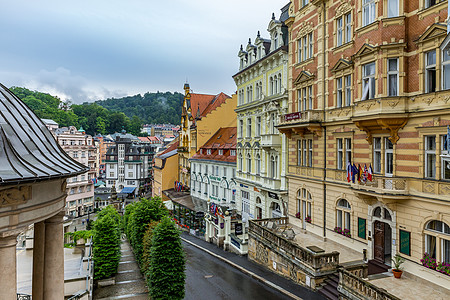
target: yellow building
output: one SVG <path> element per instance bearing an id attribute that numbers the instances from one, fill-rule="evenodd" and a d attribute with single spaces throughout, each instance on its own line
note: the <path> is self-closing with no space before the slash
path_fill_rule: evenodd
<path id="1" fill-rule="evenodd" d="M 254 44 L 249 41 L 245 50 L 242 45 L 238 55 L 240 60 L 239 71 L 233 77 L 236 83 L 238 92 L 237 121 L 237 169 L 236 180 L 238 189 L 236 206 L 243 219 L 278 217 L 287 216 L 287 185 L 284 166 L 287 158 L 286 151 L 287 139 L 278 132 L 277 126 L 279 115 L 286 113 L 288 104 L 287 73 L 288 50 L 287 45 L 287 28 L 283 22 L 285 14 L 278 20 L 273 16 L 268 27 L 270 39 L 263 39 L 259 32 Z"/>
<path id="2" fill-rule="evenodd" d="M 185 95 L 182 110 L 182 114 L 180 136 L 180 143 L 178 149 L 179 166 L 178 171 L 178 179 L 184 186 L 190 186 L 190 166 L 189 159 L 198 151 L 200 146 L 206 143 L 213 134 L 221 127 L 233 127 L 236 123 L 236 115 L 234 111 L 236 109 L 237 95 L 230 97 L 222 92 L 216 95 L 199 94 L 191 93 L 190 87 L 187 83 L 184 85 Z"/>
<path id="3" fill-rule="evenodd" d="M 168 148 L 155 156 L 154 161 L 154 174 L 152 192 L 152 196 L 158 196 L 162 197 L 162 192 L 169 189 L 173 188 L 175 182 L 178 178 L 178 158 L 177 151 L 179 144 L 178 138 L 169 144 Z"/>
<path id="4" fill-rule="evenodd" d="M 408 1 L 408 8 L 402 4 L 393 11 L 387 9 L 385 1 L 368 1 L 351 2 L 331 1 L 291 2 L 291 18 L 286 22 L 289 27 L 289 112 L 280 118 L 278 129 L 289 138 L 289 160 L 286 168 L 289 187 L 289 210 L 290 222 L 311 232 L 361 252 L 366 249 L 370 260 L 390 266 L 392 257 L 397 253 L 406 259 L 405 270 L 445 287 L 450 286 L 450 277 L 422 266 L 421 261 L 426 252 L 439 263 L 450 263 L 450 158 L 444 144 L 450 119 L 450 78 L 449 37 L 446 30 L 447 4 L 443 2 Z M 366 170 L 359 178 L 347 180 L 349 165 Z M 361 13 L 371 10 L 373 14 Z M 373 178 L 367 179 L 370 172 Z"/>

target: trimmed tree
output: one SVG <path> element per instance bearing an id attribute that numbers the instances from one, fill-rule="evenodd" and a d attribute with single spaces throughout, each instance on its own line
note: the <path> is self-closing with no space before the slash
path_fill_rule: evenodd
<path id="1" fill-rule="evenodd" d="M 143 240 L 143 250 L 142 261 L 141 268 L 142 266 L 142 271 L 146 278 L 149 278 L 150 274 L 150 268 L 151 250 L 153 234 L 154 230 L 158 224 L 159 222 L 155 221 L 151 221 L 148 225 Z"/>
<path id="2" fill-rule="evenodd" d="M 155 228 L 153 232 L 149 273 L 149 280 L 150 296 L 154 299 L 183 299 L 185 294 L 185 257 L 180 238 L 180 232 L 176 227 L 174 222 L 168 217 L 164 217 L 161 221 Z"/>

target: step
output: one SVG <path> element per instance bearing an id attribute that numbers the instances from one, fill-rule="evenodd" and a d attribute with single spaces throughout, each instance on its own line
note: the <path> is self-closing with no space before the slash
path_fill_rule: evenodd
<path id="1" fill-rule="evenodd" d="M 333 300 L 337 300 L 339 299 L 338 296 L 335 295 L 329 292 L 328 290 L 320 289 L 318 292 L 325 296 L 328 299 Z"/>
<path id="2" fill-rule="evenodd" d="M 324 281 L 325 284 L 322 286 L 330 286 L 336 289 L 337 289 L 338 285 L 338 283 L 339 282 L 331 281 L 327 279 L 327 280 Z"/>
<path id="3" fill-rule="evenodd" d="M 337 291 L 337 286 L 336 288 L 329 285 L 327 285 L 322 288 L 325 290 L 326 290 L 332 294 L 336 296 L 340 295 L 339 294 L 338 289 Z"/>

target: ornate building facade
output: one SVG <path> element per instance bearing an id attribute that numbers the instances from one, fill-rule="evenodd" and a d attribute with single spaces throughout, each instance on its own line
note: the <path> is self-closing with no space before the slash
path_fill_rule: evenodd
<path id="1" fill-rule="evenodd" d="M 362 252 L 365 248 L 369 258 L 390 266 L 392 257 L 398 253 L 406 259 L 405 270 L 444 286 L 449 284 L 448 278 L 422 266 L 420 261 L 426 252 L 439 262 L 450 263 L 450 163 L 446 152 L 445 137 L 450 120 L 450 61 L 446 20 L 447 16 L 447 2 L 431 1 L 397 1 L 383 0 L 317 1 L 291 1 L 290 18 L 285 22 L 289 29 L 289 98 L 288 113 L 280 117 L 277 129 L 289 139 L 289 160 L 287 166 L 287 175 L 289 186 L 289 221 L 307 230 Z M 361 178 L 348 178 L 349 165 L 356 167 Z"/>
<path id="2" fill-rule="evenodd" d="M 285 136 L 281 136 L 277 128 L 279 116 L 287 112 L 288 98 L 288 71 L 287 67 L 288 59 L 288 32 L 284 22 L 287 16 L 287 5 L 283 10 L 280 20 L 273 15 L 268 27 L 270 39 L 263 38 L 258 31 L 254 44 L 249 41 L 245 50 L 242 46 L 238 54 L 240 63 L 238 72 L 233 77 L 236 83 L 238 96 L 237 117 L 237 170 L 236 181 L 238 185 L 236 205 L 242 213 L 244 219 L 275 217 L 280 217 L 287 214 L 287 184 L 284 166 L 287 159 L 287 141 Z"/>

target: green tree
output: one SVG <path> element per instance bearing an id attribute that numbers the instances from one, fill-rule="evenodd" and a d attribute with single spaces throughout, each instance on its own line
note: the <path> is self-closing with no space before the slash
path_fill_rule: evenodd
<path id="1" fill-rule="evenodd" d="M 143 238 L 143 249 L 142 262 L 141 269 L 146 278 L 150 278 L 150 268 L 151 250 L 153 234 L 154 229 L 155 229 L 159 222 L 155 221 L 151 221 L 148 225 Z"/>
<path id="2" fill-rule="evenodd" d="M 93 236 L 93 248 L 94 270 L 94 279 L 101 279 L 108 278 L 116 274 L 118 268 L 120 257 L 120 239 L 119 220 L 120 218 L 118 214 L 113 208 L 109 206 L 97 214 L 97 219 L 94 223 Z"/>
<path id="3" fill-rule="evenodd" d="M 149 286 L 152 299 L 183 299 L 185 294 L 185 258 L 180 236 L 180 231 L 176 228 L 175 223 L 168 217 L 164 217 L 156 227 L 153 232 L 153 236 L 151 250 Z"/>
<path id="4" fill-rule="evenodd" d="M 130 123 L 129 130 L 131 134 L 136 135 L 140 134 L 142 126 L 142 120 L 136 115 L 134 115 L 131 119 Z"/>

